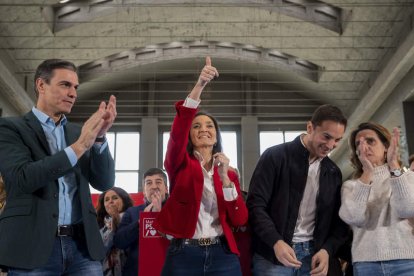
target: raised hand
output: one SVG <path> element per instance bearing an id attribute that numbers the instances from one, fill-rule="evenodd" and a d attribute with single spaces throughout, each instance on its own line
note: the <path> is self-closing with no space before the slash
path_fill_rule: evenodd
<path id="1" fill-rule="evenodd" d="M 358 145 L 356 153 L 363 167 L 362 168 L 363 172 L 359 180 L 366 184 L 371 184 L 372 177 L 374 168 L 374 164 L 372 164 L 370 160 L 369 161 L 367 155 L 368 145 L 366 141 L 362 136 L 359 140 L 359 145 Z"/>
<path id="2" fill-rule="evenodd" d="M 287 267 L 300 268 L 302 264 L 299 260 L 297 260 L 294 250 L 286 243 L 282 240 L 278 240 L 273 247 L 275 254 L 275 255 L 279 262 L 280 262 L 285 266 Z"/>
<path id="3" fill-rule="evenodd" d="M 120 215 L 118 209 L 116 205 L 112 205 L 108 206 L 107 214 L 112 218 L 111 223 L 111 224 L 109 227 L 110 230 L 115 231 L 116 231 L 118 225 L 120 221 Z"/>
<path id="4" fill-rule="evenodd" d="M 400 136 L 399 129 L 394 127 L 390 143 L 390 145 L 387 152 L 387 162 L 389 166 L 392 170 L 400 168 L 400 165 L 398 160 L 399 154 L 399 140 Z"/>
<path id="5" fill-rule="evenodd" d="M 216 68 L 212 66 L 211 61 L 211 59 L 208 55 L 206 58 L 206 63 L 201 72 L 199 77 L 198 81 L 202 87 L 203 87 L 209 83 L 210 81 L 219 76 L 219 74 Z"/>
<path id="6" fill-rule="evenodd" d="M 365 138 L 361 137 L 359 141 L 359 144 L 357 148 L 357 155 L 363 167 L 363 171 L 366 172 L 371 173 L 374 169 L 374 165 L 368 159 L 367 154 L 368 146 L 366 141 Z"/>
<path id="7" fill-rule="evenodd" d="M 93 146 L 97 137 L 105 135 L 107 131 L 112 125 L 116 117 L 116 98 L 113 96 L 111 96 L 107 106 L 105 102 L 101 102 L 98 109 L 84 124 L 82 128 L 81 133 L 77 141 L 73 144 L 71 146 L 78 158 L 78 159 L 88 150 Z"/>
<path id="8" fill-rule="evenodd" d="M 160 212 L 162 207 L 162 200 L 160 191 L 155 191 L 151 196 L 151 202 L 144 210 L 144 212 Z"/>
<path id="9" fill-rule="evenodd" d="M 216 68 L 212 66 L 211 58 L 208 55 L 206 58 L 206 63 L 201 72 L 199 76 L 198 80 L 196 84 L 190 93 L 189 96 L 191 98 L 198 101 L 200 100 L 200 96 L 204 88 L 210 81 L 219 76 L 219 74 Z"/>
<path id="10" fill-rule="evenodd" d="M 113 124 L 114 121 L 117 115 L 116 106 L 116 97 L 112 95 L 110 97 L 107 105 L 105 105 L 104 112 L 105 112 L 103 117 L 104 121 L 104 122 L 97 136 L 99 137 L 104 136 Z"/>
<path id="11" fill-rule="evenodd" d="M 213 166 L 217 166 L 218 167 L 218 171 L 221 181 L 222 179 L 223 185 L 225 185 L 231 183 L 228 177 L 228 173 L 230 160 L 229 159 L 224 153 L 220 152 L 213 154 Z"/>

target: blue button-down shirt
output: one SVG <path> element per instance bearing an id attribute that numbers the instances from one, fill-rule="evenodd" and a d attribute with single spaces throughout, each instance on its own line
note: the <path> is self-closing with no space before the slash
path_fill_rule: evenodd
<path id="1" fill-rule="evenodd" d="M 77 190 L 76 178 L 74 172 L 71 172 L 58 179 L 59 187 L 59 213 L 58 224 L 60 225 L 77 223 L 82 220 L 80 203 L 74 201 Z M 60 121 L 56 125 L 53 119 L 41 111 L 34 107 L 31 110 L 40 122 L 43 129 L 52 155 L 60 151 L 64 150 L 72 166 L 74 166 L 77 162 L 77 157 L 73 149 L 66 144 L 64 127 L 67 123 L 67 119 L 63 114 Z M 101 145 L 93 145 L 101 154 L 107 145 L 107 141 Z"/>

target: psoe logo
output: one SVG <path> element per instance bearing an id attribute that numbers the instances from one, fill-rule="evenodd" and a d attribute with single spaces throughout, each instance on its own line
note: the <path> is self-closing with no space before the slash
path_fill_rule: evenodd
<path id="1" fill-rule="evenodd" d="M 155 218 L 145 218 L 143 219 L 144 229 L 144 237 L 152 238 L 153 237 L 161 237 L 157 231 L 152 226 L 155 220 Z"/>

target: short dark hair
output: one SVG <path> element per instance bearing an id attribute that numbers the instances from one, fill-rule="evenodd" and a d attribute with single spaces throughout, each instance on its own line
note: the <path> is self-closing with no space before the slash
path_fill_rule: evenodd
<path id="1" fill-rule="evenodd" d="M 133 201 L 129 194 L 123 189 L 118 187 L 112 187 L 99 195 L 98 204 L 96 209 L 97 211 L 97 221 L 100 228 L 104 227 L 104 218 L 109 215 L 106 210 L 104 204 L 104 200 L 106 193 L 110 191 L 114 191 L 121 199 L 123 203 L 123 209 L 121 212 L 127 211 L 125 210 L 133 206 Z"/>
<path id="2" fill-rule="evenodd" d="M 329 104 L 325 104 L 318 107 L 314 112 L 312 116 L 311 121 L 314 127 L 319 126 L 325 121 L 331 121 L 339 123 L 345 127 L 346 129 L 347 123 L 347 119 L 339 108 L 333 105 Z"/>
<path id="3" fill-rule="evenodd" d="M 163 179 L 166 186 L 167 188 L 167 176 L 163 170 L 158 168 L 150 168 L 144 173 L 143 177 L 143 181 L 145 181 L 145 179 L 147 176 L 160 175 Z"/>
<path id="4" fill-rule="evenodd" d="M 209 117 L 213 122 L 216 132 L 216 140 L 217 140 L 214 146 L 213 147 L 213 154 L 217 153 L 218 152 L 222 152 L 222 141 L 220 128 L 219 128 L 217 120 L 210 114 L 209 113 L 200 111 L 200 112 L 197 113 L 194 118 L 195 118 L 202 115 Z M 194 147 L 194 146 L 191 140 L 190 134 L 189 132 L 187 147 L 187 152 L 191 155 L 193 155 Z"/>
<path id="5" fill-rule="evenodd" d="M 48 84 L 49 84 L 52 77 L 55 69 L 67 69 L 77 73 L 77 68 L 72 62 L 60 59 L 47 59 L 42 62 L 37 68 L 34 77 L 34 90 L 37 98 L 39 93 L 38 93 L 36 85 L 36 80 L 40 78 L 44 80 Z"/>

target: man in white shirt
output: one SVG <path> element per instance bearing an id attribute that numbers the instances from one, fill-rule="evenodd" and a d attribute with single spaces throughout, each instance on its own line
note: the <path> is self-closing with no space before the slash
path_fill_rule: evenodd
<path id="1" fill-rule="evenodd" d="M 342 138 L 348 121 L 337 107 L 330 105 L 323 105 L 316 110 L 307 125 L 307 133 L 299 136 L 293 141 L 269 148 L 262 155 L 257 165 L 251 180 L 247 202 L 250 222 L 253 234 L 253 247 L 254 251 L 253 268 L 255 275 L 327 275 L 329 267 L 329 260 L 346 238 L 347 226 L 340 219 L 338 215 L 342 178 L 339 168 L 329 159 L 328 155 Z"/>

